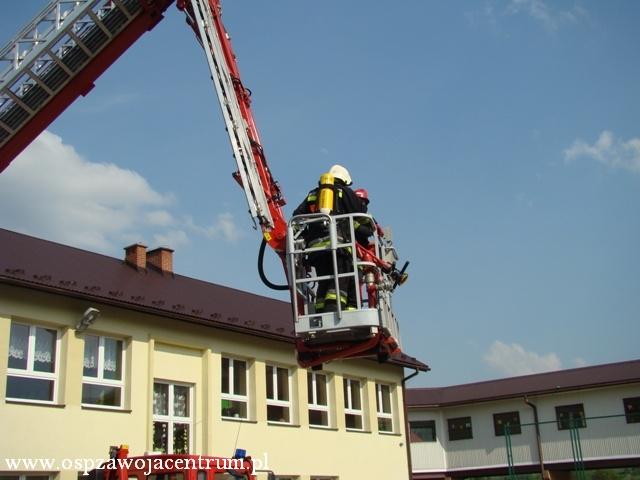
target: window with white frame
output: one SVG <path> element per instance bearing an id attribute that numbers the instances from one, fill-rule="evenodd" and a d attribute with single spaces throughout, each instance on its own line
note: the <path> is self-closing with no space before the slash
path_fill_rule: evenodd
<path id="1" fill-rule="evenodd" d="M 344 403 L 346 428 L 350 430 L 364 430 L 362 398 L 361 394 L 362 384 L 360 380 L 348 378 L 343 378 Z"/>
<path id="2" fill-rule="evenodd" d="M 221 374 L 222 381 L 221 404 L 221 416 L 228 418 L 233 418 L 248 419 L 248 406 L 247 383 L 248 370 L 246 361 L 226 357 L 222 357 Z"/>
<path id="3" fill-rule="evenodd" d="M 49 328 L 12 322 L 10 330 L 6 394 L 6 399 L 13 399 L 52 403 L 56 401 L 58 370 L 59 335 L 56 329 Z"/>
<path id="4" fill-rule="evenodd" d="M 310 425 L 328 427 L 330 423 L 329 418 L 328 385 L 328 379 L 327 374 L 309 371 L 307 376 L 308 398 L 308 413 Z"/>
<path id="5" fill-rule="evenodd" d="M 124 344 L 123 340 L 107 337 L 84 334 L 84 350 L 82 396 L 82 404 L 87 405 L 121 408 L 123 406 L 124 378 Z"/>
<path id="6" fill-rule="evenodd" d="M 192 400 L 192 387 L 188 385 L 155 381 L 154 385 L 153 406 L 153 450 L 158 452 L 179 454 L 184 453 L 189 453 L 192 442 L 193 409 Z"/>
<path id="7" fill-rule="evenodd" d="M 291 423 L 291 400 L 290 377 L 290 370 L 286 368 L 270 365 L 266 365 L 266 372 L 267 398 L 267 418 L 269 422 Z"/>
<path id="8" fill-rule="evenodd" d="M 0 474 L 0 480 L 51 480 L 52 476 L 45 474 L 12 474 L 6 475 L 4 474 Z"/>
<path id="9" fill-rule="evenodd" d="M 393 414 L 392 409 L 391 388 L 389 385 L 376 383 L 376 402 L 378 426 L 378 430 L 381 432 L 393 432 Z"/>

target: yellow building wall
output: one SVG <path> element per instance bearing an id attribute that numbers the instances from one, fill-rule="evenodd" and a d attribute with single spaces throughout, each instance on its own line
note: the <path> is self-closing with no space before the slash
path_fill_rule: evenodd
<path id="1" fill-rule="evenodd" d="M 341 479 L 386 478 L 408 478 L 401 382 L 404 369 L 363 360 L 339 361 L 325 365 L 330 382 L 331 428 L 309 426 L 307 403 L 307 371 L 297 367 L 291 344 L 174 320 L 168 318 L 6 285 L 0 285 L 0 424 L 4 434 L 0 436 L 0 460 L 14 458 L 94 459 L 106 457 L 109 445 L 129 444 L 131 455 L 141 455 L 153 447 L 153 379 L 192 384 L 194 412 L 191 453 L 231 457 L 236 447 L 243 449 L 280 475 L 292 475 L 307 480 L 312 476 L 329 476 Z M 9 335 L 11 320 L 56 328 L 60 333 L 58 405 L 23 403 L 5 400 Z M 123 338 L 125 342 L 125 397 L 122 411 L 81 406 L 84 334 L 75 332 L 74 326 L 86 308 L 91 306 L 101 310 L 99 320 L 84 333 Z M 249 368 L 249 420 L 222 419 L 220 414 L 221 356 L 228 356 L 247 360 Z M 266 363 L 292 368 L 292 425 L 282 425 L 266 422 Z M 342 380 L 344 376 L 364 380 L 364 398 L 365 432 L 347 431 L 345 427 Z M 375 382 L 390 384 L 392 388 L 394 433 L 378 433 L 376 411 Z M 76 480 L 77 468 L 52 472 L 60 480 Z M 0 464 L 0 472 L 9 473 L 5 465 Z"/>

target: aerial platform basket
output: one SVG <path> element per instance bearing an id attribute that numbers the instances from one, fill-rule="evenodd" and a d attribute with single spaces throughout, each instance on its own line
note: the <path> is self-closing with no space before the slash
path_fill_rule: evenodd
<path id="1" fill-rule="evenodd" d="M 329 215 L 317 213 L 295 216 L 288 222 L 287 247 L 287 264 L 295 323 L 295 330 L 299 364 L 305 367 L 312 367 L 335 359 L 374 356 L 383 361 L 399 350 L 399 326 L 392 309 L 391 298 L 397 283 L 392 274 L 397 256 L 389 235 L 379 236 L 376 230 L 365 246 L 356 240 L 356 228 L 364 224 L 376 225 L 371 215 L 361 214 Z M 337 293 L 337 300 L 330 310 L 322 295 L 328 289 Z M 349 304 L 339 301 L 340 295 L 349 297 Z M 318 262 L 323 264 L 322 272 L 318 272 Z"/>

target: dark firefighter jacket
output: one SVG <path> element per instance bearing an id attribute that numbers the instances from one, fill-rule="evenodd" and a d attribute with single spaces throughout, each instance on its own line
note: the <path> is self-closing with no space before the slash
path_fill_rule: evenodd
<path id="1" fill-rule="evenodd" d="M 351 188 L 337 181 L 334 187 L 334 207 L 332 213 L 333 215 L 356 213 L 367 213 L 367 206 L 354 192 Z M 319 192 L 319 186 L 309 192 L 307 196 L 298 207 L 294 210 L 293 215 L 309 214 L 319 212 L 317 207 Z M 356 236 L 360 242 L 359 237 L 369 237 L 373 232 L 371 228 L 355 224 Z M 311 240 L 312 237 L 323 237 L 327 233 L 319 228 L 312 228 L 307 236 L 307 240 Z"/>

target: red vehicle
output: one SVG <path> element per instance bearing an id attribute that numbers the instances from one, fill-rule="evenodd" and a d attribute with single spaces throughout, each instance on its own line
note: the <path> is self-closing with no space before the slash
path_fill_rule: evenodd
<path id="1" fill-rule="evenodd" d="M 299 364 L 304 367 L 314 367 L 338 358 L 377 357 L 381 362 L 399 353 L 399 329 L 391 304 L 391 294 L 407 275 L 395 268 L 397 257 L 390 235 L 374 234 L 370 245 L 364 246 L 354 240 L 354 226 L 367 219 L 350 217 L 342 220 L 350 225 L 350 239 L 335 234 L 335 217 L 327 215 L 314 218 L 294 218 L 289 223 L 281 210 L 286 201 L 268 166 L 250 105 L 250 93 L 242 83 L 235 55 L 221 18 L 220 0 L 176 0 L 177 7 L 184 12 L 205 53 L 237 167 L 233 176 L 243 189 L 251 216 L 262 231 L 263 239 L 259 256 L 259 274 L 268 286 L 290 290 Z M 0 51 L 0 171 L 4 170 L 16 156 L 80 95 L 85 95 L 93 88 L 95 80 L 144 33 L 154 27 L 174 0 L 51 0 L 50 4 L 28 25 Z M 358 303 L 351 309 L 323 312 L 314 308 L 319 282 L 338 282 L 346 275 L 354 283 Z M 333 240 L 324 253 L 333 257 L 334 269 L 332 275 L 319 277 L 310 265 L 309 256 L 318 252 L 302 242 L 304 229 L 314 222 L 322 222 Z M 273 285 L 262 273 L 262 257 L 267 243 L 281 259 L 287 276 L 287 284 Z M 352 255 L 350 272 L 337 271 L 336 255 Z"/>
<path id="2" fill-rule="evenodd" d="M 111 447 L 109 454 L 110 458 L 100 467 L 89 472 L 89 480 L 256 480 L 254 465 L 250 457 L 245 456 L 243 450 L 238 450 L 235 458 L 230 458 L 183 454 L 154 454 L 128 457 L 128 445 L 122 445 L 118 447 Z M 261 471 L 268 474 L 269 480 L 275 480 L 275 475 L 270 471 Z"/>

